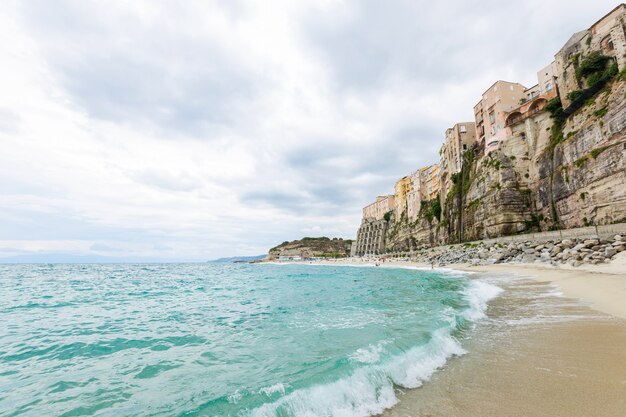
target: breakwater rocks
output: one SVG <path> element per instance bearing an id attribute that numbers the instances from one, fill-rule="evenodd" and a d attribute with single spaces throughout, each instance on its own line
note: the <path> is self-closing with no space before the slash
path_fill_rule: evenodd
<path id="1" fill-rule="evenodd" d="M 474 265 L 484 265 L 502 263 L 542 263 L 554 265 L 565 264 L 575 267 L 585 264 L 596 264 L 609 262 L 617 254 L 626 250 L 626 235 L 619 234 L 607 239 L 592 238 L 588 239 L 574 239 L 550 240 L 542 242 L 532 241 L 509 243 L 487 243 L 481 242 L 431 248 L 422 250 L 411 256 L 411 260 L 424 263 L 434 263 L 441 266 L 450 264 L 467 263 Z"/>

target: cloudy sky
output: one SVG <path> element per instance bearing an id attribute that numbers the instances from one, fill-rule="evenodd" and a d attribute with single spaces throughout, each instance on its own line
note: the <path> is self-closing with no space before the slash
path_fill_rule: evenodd
<path id="1" fill-rule="evenodd" d="M 573 32 L 586 28 L 618 3 L 604 0 L 454 1 L 336 1 L 332 0 L 264 1 L 108 1 L 64 0 L 2 1 L 0 7 L 0 260 L 31 256 L 50 260 L 74 257 L 117 257 L 127 260 L 203 260 L 221 256 L 260 254 L 279 242 L 306 236 L 354 237 L 362 208 L 378 194 L 391 193 L 394 180 L 436 160 L 445 129 L 456 122 L 472 120 L 472 108 L 484 90 L 497 78 L 534 85 L 536 71 L 548 63 Z"/>

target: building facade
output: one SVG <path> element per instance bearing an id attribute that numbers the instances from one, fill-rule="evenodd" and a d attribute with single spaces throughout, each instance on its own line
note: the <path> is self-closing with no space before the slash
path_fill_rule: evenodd
<path id="1" fill-rule="evenodd" d="M 555 69 L 559 90 L 559 95 L 564 107 L 568 107 L 571 102 L 568 96 L 572 91 L 580 90 L 586 87 L 585 81 L 577 77 L 576 70 L 582 60 L 592 52 L 598 52 L 613 59 L 617 64 L 620 71 L 626 67 L 626 35 L 625 31 L 626 15 L 626 5 L 622 3 L 587 29 L 573 34 L 555 56 Z"/>
<path id="2" fill-rule="evenodd" d="M 518 106 L 527 98 L 526 89 L 522 84 L 509 82 L 500 80 L 496 82 L 483 93 L 481 99 L 474 107 L 474 111 L 477 141 L 483 145 L 487 154 L 498 148 L 500 143 L 505 140 L 510 133 L 506 129 L 506 115 L 512 109 Z"/>
<path id="3" fill-rule="evenodd" d="M 421 206 L 422 197 L 421 186 L 421 170 L 418 170 L 410 175 L 411 183 L 411 191 L 407 195 L 407 214 L 409 221 L 413 221 L 417 219 Z"/>
<path id="4" fill-rule="evenodd" d="M 396 182 L 394 186 L 395 207 L 395 211 L 396 221 L 400 219 L 402 215 L 407 209 L 407 197 L 408 193 L 412 190 L 411 180 L 411 176 L 405 176 Z"/>
<path id="5" fill-rule="evenodd" d="M 440 164 L 435 164 L 421 169 L 420 177 L 421 183 L 421 195 L 423 201 L 427 201 L 432 200 L 438 197 L 439 193 L 439 180 Z"/>
<path id="6" fill-rule="evenodd" d="M 375 202 L 363 208 L 363 219 L 370 219 L 379 220 L 383 219 L 385 214 L 395 209 L 395 195 L 387 195 L 385 196 L 378 196 Z"/>
<path id="7" fill-rule="evenodd" d="M 358 256 L 377 255 L 385 252 L 385 236 L 387 229 L 387 222 L 384 220 L 380 220 L 366 219 L 364 218 L 357 232 L 356 244 L 351 249 L 351 256 Z"/>
<path id="8" fill-rule="evenodd" d="M 452 186 L 451 175 L 460 172 L 462 167 L 463 155 L 476 141 L 476 128 L 474 122 L 458 123 L 445 131 L 445 140 L 440 150 L 439 177 L 439 185 L 441 198 L 445 199 Z"/>

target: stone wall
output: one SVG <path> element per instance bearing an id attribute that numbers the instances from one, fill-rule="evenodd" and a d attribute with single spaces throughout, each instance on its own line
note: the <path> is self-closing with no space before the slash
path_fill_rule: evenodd
<path id="1" fill-rule="evenodd" d="M 384 253 L 386 249 L 385 242 L 385 234 L 387 230 L 387 222 L 384 218 L 379 220 L 372 218 L 363 219 L 360 227 L 357 232 L 356 247 L 350 252 L 357 256 L 361 256 L 369 254 L 379 254 Z"/>

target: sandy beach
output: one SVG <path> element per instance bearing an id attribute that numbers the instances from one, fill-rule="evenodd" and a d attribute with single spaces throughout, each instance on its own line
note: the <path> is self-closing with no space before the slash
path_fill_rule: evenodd
<path id="1" fill-rule="evenodd" d="M 498 285 L 505 290 L 501 296 L 490 303 L 487 318 L 462 339 L 462 343 L 469 353 L 451 360 L 421 388 L 400 392 L 400 403 L 383 414 L 390 417 L 445 416 L 465 417 L 508 416 L 616 417 L 624 415 L 626 408 L 626 288 L 626 256 L 622 254 L 609 264 L 586 266 L 582 268 L 553 267 L 536 264 L 501 264 L 482 266 L 448 265 L 444 268 L 475 272 L 475 277 Z M 347 262 L 333 261 L 316 262 L 324 264 L 362 266 L 379 263 L 380 267 L 432 268 L 428 265 L 402 261 L 353 259 Z"/>

